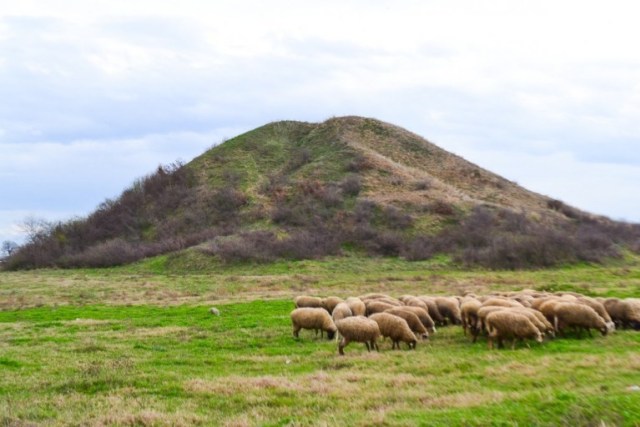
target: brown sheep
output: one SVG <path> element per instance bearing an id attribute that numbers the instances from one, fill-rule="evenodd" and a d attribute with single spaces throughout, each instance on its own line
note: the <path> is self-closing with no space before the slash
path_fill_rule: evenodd
<path id="1" fill-rule="evenodd" d="M 377 351 L 379 351 L 377 340 L 380 336 L 380 330 L 377 322 L 362 316 L 353 316 L 337 321 L 336 324 L 338 330 L 342 338 L 339 344 L 338 349 L 340 355 L 344 355 L 343 349 L 351 342 L 364 342 L 369 352 L 373 348 Z"/>
<path id="2" fill-rule="evenodd" d="M 604 319 L 608 327 L 610 332 L 615 330 L 615 325 L 606 309 L 602 303 L 595 299 L 587 296 L 581 296 L 583 297 L 578 297 L 577 302 L 588 306 L 595 310 L 598 315 Z"/>
<path id="3" fill-rule="evenodd" d="M 356 297 L 348 297 L 345 302 L 351 310 L 354 316 L 366 316 L 366 306 L 364 302 L 360 298 Z"/>
<path id="4" fill-rule="evenodd" d="M 308 296 L 297 296 L 294 301 L 296 308 L 308 307 L 317 308 L 321 308 L 323 307 L 322 303 L 322 299 L 318 297 Z"/>
<path id="5" fill-rule="evenodd" d="M 417 315 L 411 312 L 406 310 L 402 307 L 397 308 L 389 309 L 384 312 L 389 313 L 399 317 L 405 320 L 412 331 L 418 336 L 424 339 L 429 339 L 429 335 L 427 330 L 420 320 Z"/>
<path id="6" fill-rule="evenodd" d="M 400 348 L 400 341 L 407 343 L 410 349 L 416 349 L 417 339 L 415 335 L 411 330 L 405 320 L 389 313 L 376 313 L 370 316 L 370 318 L 378 323 L 382 337 L 388 337 L 393 341 L 392 348 Z"/>
<path id="7" fill-rule="evenodd" d="M 462 322 L 460 308 L 458 300 L 454 297 L 436 297 L 435 300 L 438 310 L 444 318 L 448 319 L 450 323 L 457 325 L 461 325 Z"/>
<path id="8" fill-rule="evenodd" d="M 640 330 L 640 303 L 629 299 L 622 300 L 617 298 L 609 298 L 604 301 L 604 305 L 611 318 L 619 327 L 624 328 L 630 327 L 636 330 Z"/>
<path id="9" fill-rule="evenodd" d="M 417 297 L 426 304 L 428 313 L 435 323 L 440 326 L 445 325 L 445 320 L 439 310 L 434 297 L 424 296 Z"/>
<path id="10" fill-rule="evenodd" d="M 491 298 L 482 302 L 482 306 L 491 306 L 514 307 L 524 307 L 522 304 L 517 301 L 509 299 L 503 298 Z"/>
<path id="11" fill-rule="evenodd" d="M 414 306 L 404 306 L 397 309 L 399 309 L 410 312 L 416 315 L 429 333 L 435 333 L 436 331 L 435 324 L 433 320 L 429 315 L 428 311 L 420 307 Z"/>
<path id="12" fill-rule="evenodd" d="M 323 299 L 322 300 L 322 307 L 328 311 L 329 313 L 333 313 L 334 308 L 341 302 L 343 302 L 343 299 L 335 296 L 331 296 Z"/>
<path id="13" fill-rule="evenodd" d="M 377 301 L 367 301 L 366 303 L 365 301 L 366 309 L 366 313 L 368 317 L 372 314 L 384 312 L 385 310 L 396 307 L 396 306 L 383 302 Z"/>
<path id="14" fill-rule="evenodd" d="M 542 313 L 536 310 L 526 307 L 512 307 L 506 309 L 523 314 L 539 329 L 541 333 L 545 334 L 549 334 L 551 337 L 555 337 L 555 329 L 553 325 L 549 322 L 547 320 Z"/>
<path id="15" fill-rule="evenodd" d="M 325 309 L 321 308 L 313 308 L 306 307 L 294 309 L 291 313 L 291 318 L 293 326 L 293 336 L 297 338 L 301 329 L 305 329 L 326 331 L 329 339 L 333 339 L 334 335 L 337 330 L 336 326 L 331 317 Z"/>
<path id="16" fill-rule="evenodd" d="M 425 302 L 420 299 L 416 297 L 412 297 L 414 298 L 409 298 L 404 301 L 405 305 L 408 306 L 420 307 L 428 312 L 428 307 Z"/>
<path id="17" fill-rule="evenodd" d="M 513 339 L 511 348 L 515 349 L 516 340 L 533 339 L 541 343 L 543 340 L 541 332 L 535 326 L 525 315 L 506 309 L 501 309 L 493 312 L 487 315 L 486 320 L 489 341 L 488 342 L 489 349 L 493 349 L 493 344 L 497 339 L 498 347 L 502 347 L 504 339 Z"/>
<path id="18" fill-rule="evenodd" d="M 609 330 L 603 318 L 599 316 L 595 310 L 586 305 L 575 303 L 565 302 L 555 306 L 554 315 L 554 325 L 557 332 L 562 332 L 566 326 L 570 326 L 581 331 L 585 328 L 592 337 L 590 329 L 594 328 L 600 331 L 605 336 Z"/>
<path id="19" fill-rule="evenodd" d="M 345 318 L 353 316 L 353 314 L 351 310 L 347 304 L 343 302 L 339 302 L 335 307 L 332 312 L 332 318 L 334 322 L 341 320 Z"/>
<path id="20" fill-rule="evenodd" d="M 464 335 L 469 331 L 477 326 L 477 313 L 478 309 L 482 306 L 482 303 L 475 299 L 471 298 L 463 302 L 460 309 L 461 313 L 462 324 Z"/>
<path id="21" fill-rule="evenodd" d="M 478 335 L 483 332 L 487 332 L 486 323 L 486 318 L 490 313 L 501 310 L 505 309 L 508 307 L 496 306 L 488 306 L 484 307 L 480 307 L 476 314 L 477 318 L 477 322 L 475 328 L 469 329 L 472 337 L 472 342 L 476 342 Z"/>

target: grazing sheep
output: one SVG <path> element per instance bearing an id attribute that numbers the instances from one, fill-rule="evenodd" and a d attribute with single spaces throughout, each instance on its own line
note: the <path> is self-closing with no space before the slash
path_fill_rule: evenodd
<path id="1" fill-rule="evenodd" d="M 493 312 L 487 315 L 486 320 L 489 341 L 488 343 L 489 349 L 493 349 L 493 344 L 496 339 L 498 343 L 498 347 L 502 347 L 504 339 L 513 339 L 511 348 L 515 349 L 516 340 L 533 339 L 541 343 L 543 340 L 542 335 L 538 328 L 524 315 L 507 309 L 501 309 Z"/>
<path id="2" fill-rule="evenodd" d="M 482 303 L 476 299 L 470 298 L 463 302 L 460 308 L 461 314 L 462 324 L 464 335 L 469 331 L 477 326 L 477 313 L 478 309 L 482 307 Z"/>
<path id="3" fill-rule="evenodd" d="M 541 333 L 545 334 L 549 334 L 551 337 L 555 337 L 555 329 L 553 325 L 545 318 L 543 314 L 536 310 L 530 308 L 524 307 L 512 307 L 507 309 L 519 313 L 523 314 L 539 329 Z"/>
<path id="4" fill-rule="evenodd" d="M 389 313 L 399 317 L 405 320 L 410 328 L 412 332 L 424 339 L 428 339 L 429 335 L 427 330 L 420 320 L 417 315 L 409 311 L 404 310 L 404 308 L 400 307 L 386 310 L 385 313 Z"/>
<path id="5" fill-rule="evenodd" d="M 220 311 L 216 307 L 212 307 L 209 309 L 209 313 L 216 316 L 220 316 Z"/>
<path id="6" fill-rule="evenodd" d="M 322 299 L 318 297 L 308 296 L 297 296 L 294 300 L 296 308 L 310 307 L 313 308 L 321 308 L 323 307 L 322 303 Z"/>
<path id="7" fill-rule="evenodd" d="M 445 325 L 445 320 L 439 310 L 434 297 L 424 296 L 417 297 L 426 304 L 428 313 L 437 325 L 441 326 Z"/>
<path id="8" fill-rule="evenodd" d="M 482 306 L 491 306 L 514 307 L 524 307 L 522 304 L 517 301 L 509 299 L 503 298 L 491 298 L 482 302 Z"/>
<path id="9" fill-rule="evenodd" d="M 491 313 L 497 311 L 503 310 L 509 307 L 495 306 L 487 306 L 479 308 L 476 314 L 477 316 L 477 320 L 475 328 L 469 329 L 472 337 L 472 342 L 475 343 L 479 334 L 484 331 L 485 332 L 487 331 L 486 324 L 486 317 Z"/>
<path id="10" fill-rule="evenodd" d="M 360 298 L 356 297 L 348 297 L 345 302 L 351 310 L 354 316 L 366 316 L 366 306 L 364 302 Z"/>
<path id="11" fill-rule="evenodd" d="M 385 310 L 396 307 L 396 306 L 383 302 L 375 301 L 367 301 L 366 303 L 365 301 L 367 315 L 369 316 L 372 314 L 384 312 Z"/>
<path id="12" fill-rule="evenodd" d="M 329 339 L 333 338 L 337 330 L 336 326 L 328 312 L 322 308 L 313 308 L 305 307 L 294 309 L 291 313 L 291 318 L 293 326 L 293 336 L 297 338 L 299 334 L 300 329 L 305 329 L 326 331 Z"/>
<path id="13" fill-rule="evenodd" d="M 555 311 L 557 306 L 563 303 L 567 302 L 556 298 L 550 298 L 537 308 L 542 313 L 549 322 L 554 322 Z"/>
<path id="14" fill-rule="evenodd" d="M 359 298 L 364 301 L 368 300 L 384 298 L 392 298 L 392 297 L 386 294 L 380 293 L 367 293 L 369 294 L 360 295 Z"/>
<path id="15" fill-rule="evenodd" d="M 405 305 L 408 306 L 419 307 L 427 311 L 428 311 L 428 307 L 425 302 L 420 299 L 416 297 L 412 298 L 409 298 L 404 301 Z"/>
<path id="16" fill-rule="evenodd" d="M 429 333 L 435 333 L 436 331 L 435 324 L 433 320 L 429 315 L 428 311 L 420 307 L 414 306 L 404 306 L 397 309 L 399 309 L 410 312 L 416 315 Z"/>
<path id="17" fill-rule="evenodd" d="M 343 302 L 337 304 L 333 310 L 332 313 L 332 317 L 334 322 L 336 322 L 345 318 L 350 317 L 354 314 L 352 312 L 351 310 L 347 304 Z"/>
<path id="18" fill-rule="evenodd" d="M 453 297 L 436 297 L 435 300 L 438 310 L 444 318 L 448 319 L 452 324 L 459 325 L 462 323 L 460 308 L 459 303 L 457 299 Z"/>
<path id="19" fill-rule="evenodd" d="M 381 302 L 392 305 L 393 306 L 404 306 L 405 304 L 399 300 L 395 298 L 379 298 L 374 301 L 379 302 Z"/>
<path id="20" fill-rule="evenodd" d="M 609 329 L 609 333 L 615 330 L 615 325 L 606 309 L 602 303 L 593 298 L 585 296 L 581 296 L 583 297 L 578 297 L 577 302 L 588 306 L 595 310 L 598 315 L 604 319 Z"/>
<path id="21" fill-rule="evenodd" d="M 356 316 L 343 319 L 336 322 L 337 329 L 342 338 L 339 344 L 338 349 L 340 355 L 344 355 L 343 349 L 351 342 L 364 342 L 369 352 L 373 348 L 377 351 L 379 351 L 377 340 L 380 336 L 380 330 L 377 322 L 363 316 Z"/>
<path id="22" fill-rule="evenodd" d="M 416 349 L 417 339 L 414 333 L 413 333 L 404 319 L 388 313 L 377 313 L 370 316 L 371 319 L 377 322 L 380 329 L 380 332 L 383 337 L 388 337 L 393 341 L 392 348 L 400 348 L 400 341 L 407 343 L 410 349 Z"/>
<path id="23" fill-rule="evenodd" d="M 333 313 L 334 308 L 341 302 L 344 300 L 340 298 L 335 296 L 331 296 L 326 298 L 322 299 L 322 307 L 328 311 L 329 313 Z"/>
<path id="24" fill-rule="evenodd" d="M 605 336 L 609 330 L 603 318 L 599 316 L 595 310 L 588 306 L 582 304 L 565 302 L 555 306 L 554 317 L 554 324 L 556 331 L 561 332 L 565 327 L 570 326 L 580 331 L 585 328 L 591 337 L 590 328 L 594 328 L 600 331 Z"/>
<path id="25" fill-rule="evenodd" d="M 612 319 L 618 327 L 625 328 L 630 327 L 636 330 L 640 330 L 640 303 L 629 299 L 622 300 L 617 298 L 610 298 L 604 301 L 604 306 Z"/>

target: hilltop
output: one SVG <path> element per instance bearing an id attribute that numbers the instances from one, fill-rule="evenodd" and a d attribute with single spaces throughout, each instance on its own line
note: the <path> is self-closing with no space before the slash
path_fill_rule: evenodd
<path id="1" fill-rule="evenodd" d="M 442 149 L 423 138 L 397 126 L 363 117 L 336 117 L 321 123 L 283 121 L 271 123 L 236 137 L 214 147 L 188 163 L 165 166 L 132 184 L 118 199 L 105 201 L 89 217 L 51 225 L 30 237 L 30 241 L 5 262 L 6 269 L 121 265 L 154 255 L 195 253 L 221 262 L 268 261 L 280 258 L 301 259 L 356 252 L 372 256 L 400 256 L 410 260 L 426 259 L 440 252 L 460 263 L 500 268 L 540 267 L 582 261 L 598 261 L 640 248 L 640 226 L 612 221 L 580 210 L 553 199 L 533 192 Z"/>

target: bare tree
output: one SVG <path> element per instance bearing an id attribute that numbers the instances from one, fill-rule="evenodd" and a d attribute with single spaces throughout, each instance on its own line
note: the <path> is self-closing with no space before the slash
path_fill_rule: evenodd
<path id="1" fill-rule="evenodd" d="M 28 243 L 34 243 L 47 235 L 48 232 L 50 231 L 53 224 L 45 219 L 30 215 L 26 217 L 20 225 L 21 230 L 26 234 L 26 238 Z"/>
<path id="2" fill-rule="evenodd" d="M 1 243 L 0 252 L 1 253 L 8 257 L 12 255 L 19 247 L 17 243 L 13 241 L 6 240 Z"/>

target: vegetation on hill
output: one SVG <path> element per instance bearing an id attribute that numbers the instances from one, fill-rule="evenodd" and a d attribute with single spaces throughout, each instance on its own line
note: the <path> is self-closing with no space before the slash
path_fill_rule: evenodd
<path id="1" fill-rule="evenodd" d="M 621 254 L 625 249 L 640 250 L 640 226 L 616 222 L 574 209 L 559 201 L 538 195 L 441 149 L 418 136 L 397 127 L 376 120 L 357 117 L 343 117 L 316 124 L 296 122 L 274 122 L 222 143 L 189 163 L 160 166 L 154 173 L 138 180 L 117 199 L 104 201 L 90 216 L 35 229 L 24 246 L 12 252 L 3 267 L 10 270 L 49 267 L 103 267 L 128 263 L 147 257 L 189 249 L 212 257 L 212 262 L 272 261 L 276 259 L 308 259 L 350 252 L 424 260 L 438 253 L 450 254 L 459 263 L 497 268 L 541 267 L 582 261 L 595 262 Z"/>

